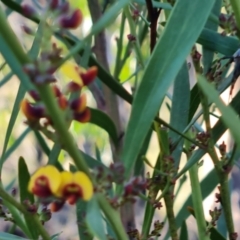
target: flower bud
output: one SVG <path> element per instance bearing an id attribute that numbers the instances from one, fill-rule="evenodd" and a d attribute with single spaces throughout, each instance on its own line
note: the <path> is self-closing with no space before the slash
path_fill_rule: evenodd
<path id="1" fill-rule="evenodd" d="M 87 101 L 86 96 L 87 95 L 83 94 L 78 98 L 73 100 L 70 105 L 70 108 L 74 111 L 78 113 L 82 113 L 85 110 Z"/>
<path id="2" fill-rule="evenodd" d="M 23 14 L 28 17 L 32 17 L 37 15 L 37 13 L 35 9 L 31 6 L 27 4 L 23 4 L 22 7 Z"/>
<path id="3" fill-rule="evenodd" d="M 93 82 L 95 79 L 98 73 L 98 68 L 95 66 L 92 67 L 87 70 L 88 71 L 84 73 L 80 73 L 80 75 L 82 79 L 84 85 L 86 86 Z"/>
<path id="4" fill-rule="evenodd" d="M 44 106 L 38 105 L 34 105 L 30 103 L 29 103 L 27 99 L 25 99 L 21 102 L 20 107 L 20 108 L 26 117 L 29 121 L 36 121 L 45 116 L 45 110 Z"/>
<path id="5" fill-rule="evenodd" d="M 73 119 L 82 123 L 85 123 L 90 121 L 91 117 L 91 112 L 89 108 L 87 108 L 82 112 L 80 113 L 74 112 L 73 117 Z"/>
<path id="6" fill-rule="evenodd" d="M 78 9 L 77 9 L 69 16 L 63 16 L 60 20 L 60 26 L 64 28 L 75 29 L 81 24 L 83 17 L 81 11 Z"/>

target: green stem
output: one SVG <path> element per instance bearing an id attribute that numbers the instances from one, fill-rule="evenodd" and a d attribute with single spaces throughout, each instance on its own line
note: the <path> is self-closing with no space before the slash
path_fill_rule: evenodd
<path id="1" fill-rule="evenodd" d="M 173 200 L 172 195 L 170 190 L 165 194 L 164 199 L 165 204 L 166 208 L 167 216 L 169 224 L 170 233 L 172 240 L 178 240 L 179 238 L 177 232 L 177 228 L 176 221 L 173 209 Z"/>
<path id="2" fill-rule="evenodd" d="M 117 79 L 118 79 L 119 73 L 120 75 L 121 65 L 121 56 L 123 48 L 123 39 L 124 33 L 125 21 L 126 19 L 125 14 L 122 14 L 122 16 L 120 28 L 120 35 L 118 39 L 117 40 L 117 51 L 115 65 L 114 74 L 114 78 Z"/>
<path id="3" fill-rule="evenodd" d="M 103 212 L 109 221 L 115 232 L 118 240 L 128 240 L 128 236 L 127 236 L 122 224 L 121 219 L 119 214 L 116 210 L 111 207 L 109 203 L 103 195 L 98 194 L 97 198 L 98 200 L 98 202 Z"/>
<path id="4" fill-rule="evenodd" d="M 41 85 L 41 86 L 37 86 L 40 96 L 43 102 L 44 102 L 48 112 L 54 124 L 54 127 L 59 134 L 60 140 L 66 150 L 70 155 L 75 164 L 78 169 L 86 173 L 90 178 L 90 175 L 88 167 L 80 153 L 72 136 L 68 131 L 66 123 L 64 119 L 64 115 L 58 106 L 57 103 L 54 98 L 53 93 L 49 85 Z"/>
<path id="5" fill-rule="evenodd" d="M 38 230 L 39 234 L 42 236 L 43 240 L 51 240 L 51 238 L 46 231 L 42 225 L 37 215 L 38 214 L 32 214 L 25 209 L 25 207 L 18 202 L 11 196 L 7 193 L 5 191 L 1 186 L 0 189 L 0 197 L 4 198 L 2 199 L 9 203 L 21 212 L 26 216 L 32 217 L 31 218 L 34 224 Z"/>
<path id="6" fill-rule="evenodd" d="M 233 11 L 235 15 L 236 21 L 237 26 L 240 31 L 240 1 L 238 0 L 230 0 L 230 2 L 232 6 Z"/>
<path id="7" fill-rule="evenodd" d="M 231 240 L 235 240 L 236 238 L 231 235 L 234 233 L 235 233 L 234 224 L 232 215 L 231 200 L 231 194 L 229 188 L 228 176 L 224 173 L 220 175 L 220 186 L 221 202 L 224 212 L 225 219 L 227 227 L 229 234 L 229 239 Z"/>
<path id="8" fill-rule="evenodd" d="M 193 203 L 194 210 L 196 217 L 197 224 L 198 230 L 198 235 L 200 240 L 208 240 L 210 239 L 207 234 L 207 228 L 205 219 L 204 214 L 202 202 L 203 202 L 201 190 L 199 181 L 198 176 L 198 168 L 197 164 L 194 164 L 189 170 L 190 179 L 191 185 L 191 192 Z"/>
<path id="9" fill-rule="evenodd" d="M 130 6 L 128 6 L 124 8 L 124 12 L 129 24 L 130 30 L 132 36 L 135 37 L 135 41 L 133 41 L 134 45 L 135 52 L 137 57 L 138 61 L 143 68 L 144 66 L 144 61 L 141 51 L 140 43 L 139 42 L 136 31 L 136 26 L 130 12 L 129 7 Z"/>
<path id="10" fill-rule="evenodd" d="M 207 132 L 210 134 L 207 151 L 211 158 L 213 162 L 219 179 L 220 185 L 221 202 L 224 213 L 226 223 L 229 234 L 229 236 L 230 240 L 234 240 L 235 238 L 231 236 L 235 232 L 234 228 L 232 212 L 231 205 L 230 192 L 228 182 L 228 172 L 224 171 L 222 164 L 219 160 L 216 150 L 214 146 L 214 142 L 211 136 L 212 136 L 212 130 L 210 124 L 209 110 L 207 97 L 205 95 L 201 94 L 201 101 L 203 109 L 203 113 L 205 121 L 206 127 Z"/>

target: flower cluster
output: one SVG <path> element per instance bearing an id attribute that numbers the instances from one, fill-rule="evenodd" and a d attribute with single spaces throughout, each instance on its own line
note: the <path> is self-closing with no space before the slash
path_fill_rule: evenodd
<path id="1" fill-rule="evenodd" d="M 81 23 L 83 19 L 82 13 L 79 9 L 71 10 L 68 2 L 64 2 L 57 0 L 51 0 L 49 1 L 48 2 L 48 6 L 46 6 L 44 13 L 48 13 L 50 14 L 49 18 L 50 17 L 49 21 L 54 22 L 55 26 L 59 28 L 72 29 L 76 29 Z M 27 4 L 23 4 L 22 6 L 22 10 L 25 16 L 31 17 L 35 17 L 40 18 L 39 14 L 35 8 Z"/>
<path id="2" fill-rule="evenodd" d="M 29 182 L 28 187 L 28 191 L 41 198 L 45 198 L 54 197 L 55 202 L 52 202 L 51 209 L 53 211 L 58 211 L 62 207 L 65 202 L 67 202 L 72 205 L 76 203 L 79 198 L 86 201 L 90 200 L 93 194 L 93 186 L 91 181 L 87 175 L 84 172 L 78 171 L 74 173 L 66 171 L 59 172 L 57 168 L 51 165 L 47 165 L 47 166 L 39 168 L 32 176 Z"/>
<path id="3" fill-rule="evenodd" d="M 66 63 L 67 67 L 70 64 L 72 72 L 70 72 L 70 78 L 74 74 L 72 81 L 68 83 L 63 91 L 60 90 L 55 83 L 52 83 L 56 81 L 54 77 L 51 73 L 46 73 L 49 70 L 45 70 L 45 74 L 42 74 L 39 69 L 39 64 L 35 63 L 30 65 L 25 66 L 25 71 L 30 77 L 31 81 L 35 84 L 42 84 L 51 83 L 52 90 L 58 104 L 60 108 L 64 111 L 68 111 L 68 115 L 67 120 L 76 120 L 80 122 L 88 122 L 91 116 L 90 111 L 87 105 L 86 94 L 80 94 L 82 87 L 86 86 L 92 82 L 95 78 L 97 74 L 97 67 L 92 67 L 87 70 L 74 65 L 70 63 Z M 25 99 L 22 101 L 20 107 L 22 111 L 31 125 L 36 124 L 39 120 L 43 118 L 46 120 L 45 125 L 51 124 L 52 122 L 46 109 L 40 98 L 39 94 L 34 90 L 28 92 L 35 102 L 30 102 L 29 100 Z M 74 92 L 79 92 L 79 97 L 72 99 L 67 100 L 67 94 Z M 76 76 L 78 77 L 76 80 Z"/>
<path id="4" fill-rule="evenodd" d="M 24 70 L 33 84 L 38 86 L 45 84 L 51 84 L 52 90 L 57 102 L 59 106 L 62 110 L 70 110 L 69 112 L 71 117 L 67 120 L 76 120 L 80 122 L 86 122 L 90 120 L 90 111 L 86 104 L 86 96 L 82 94 L 78 97 L 74 99 L 67 100 L 66 95 L 70 93 L 79 92 L 80 93 L 83 87 L 88 85 L 93 82 L 96 77 L 98 69 L 95 66 L 91 67 L 87 70 L 71 62 L 67 62 L 61 66 L 60 71 L 66 76 L 72 80 L 72 81 L 68 83 L 63 92 L 59 89 L 55 83 L 56 79 L 54 75 L 58 67 L 58 63 L 63 58 L 60 56 L 61 50 L 54 42 L 51 46 L 50 51 L 42 51 L 38 59 L 31 63 L 24 66 Z M 31 102 L 26 99 L 23 100 L 20 107 L 22 111 L 25 115 L 29 123 L 34 123 L 38 122 L 41 118 L 47 119 L 46 123 L 51 125 L 51 121 L 38 93 L 34 90 L 31 90 L 29 93 L 35 102 Z"/>
<path id="5" fill-rule="evenodd" d="M 223 30 L 222 35 L 226 35 L 230 34 L 231 35 L 235 35 L 237 30 L 237 26 L 236 21 L 234 17 L 234 14 L 233 13 L 231 14 L 230 15 L 221 13 L 219 16 L 219 24 L 220 26 Z"/>

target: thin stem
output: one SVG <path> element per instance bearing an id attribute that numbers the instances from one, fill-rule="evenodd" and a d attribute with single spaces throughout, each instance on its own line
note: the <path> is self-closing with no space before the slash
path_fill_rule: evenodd
<path id="1" fill-rule="evenodd" d="M 170 235 L 171 235 L 172 240 L 178 240 L 179 238 L 177 233 L 177 229 L 176 220 L 173 209 L 173 200 L 172 196 L 171 191 L 169 191 L 165 194 L 164 199 L 164 200 L 166 208 L 167 216 L 169 224 Z"/>
<path id="2" fill-rule="evenodd" d="M 210 239 L 208 235 L 207 234 L 207 229 L 202 202 L 203 202 L 201 190 L 198 175 L 198 168 L 197 164 L 194 164 L 189 170 L 190 179 L 191 185 L 191 192 L 193 203 L 194 211 L 196 216 L 196 220 L 198 229 L 198 233 L 199 239 L 204 240 L 208 240 Z M 187 153 L 187 156 L 189 160 L 191 154 Z"/>
<path id="3" fill-rule="evenodd" d="M 136 33 L 136 26 L 130 12 L 129 7 L 130 6 L 128 6 L 124 8 L 124 12 L 128 21 L 130 29 L 130 31 L 132 36 L 135 37 L 135 41 L 133 41 L 133 44 L 137 58 L 138 61 L 143 68 L 144 66 L 144 60 L 142 55 L 141 50 L 140 44 Z"/>
<path id="4" fill-rule="evenodd" d="M 99 194 L 98 193 L 97 200 L 98 198 L 98 202 L 103 212 L 109 221 L 115 232 L 118 240 L 128 240 L 128 238 L 122 224 L 120 216 L 118 212 L 111 207 L 109 203 L 103 195 Z"/>
<path id="5" fill-rule="evenodd" d="M 31 217 L 32 221 L 38 230 L 39 234 L 42 236 L 43 240 L 51 240 L 51 238 L 46 231 L 42 225 L 37 215 L 38 214 L 32 214 L 27 211 L 23 205 L 18 202 L 11 196 L 7 193 L 5 191 L 1 186 L 0 189 L 0 198 L 1 196 L 4 200 L 12 205 L 21 212 L 25 215 Z"/>
<path id="6" fill-rule="evenodd" d="M 231 3 L 234 14 L 235 14 L 236 22 L 238 29 L 240 29 L 240 1 L 238 0 L 230 0 L 230 4 Z"/>
<path id="7" fill-rule="evenodd" d="M 210 138 L 209 138 L 207 151 L 211 158 L 215 166 L 216 171 L 219 179 L 220 185 L 221 202 L 224 212 L 225 219 L 229 235 L 230 240 L 235 240 L 235 236 L 234 235 L 235 233 L 233 219 L 231 205 L 230 193 L 228 181 L 228 174 L 229 172 L 224 170 L 221 162 L 220 162 L 217 154 L 214 145 L 215 144 L 211 136 L 211 132 L 212 130 L 210 124 L 209 110 L 207 97 L 205 95 L 201 94 L 201 101 L 203 109 L 203 113 L 205 121 L 206 127 L 207 132 L 210 134 Z"/>
<path id="8" fill-rule="evenodd" d="M 121 19 L 120 32 L 119 36 L 120 35 L 118 39 L 116 40 L 117 44 L 117 51 L 115 65 L 114 74 L 114 78 L 117 79 L 118 79 L 119 73 L 120 75 L 121 65 L 121 56 L 123 48 L 123 39 L 124 33 L 125 21 L 126 19 L 125 14 L 122 14 Z"/>
<path id="9" fill-rule="evenodd" d="M 71 134 L 68 131 L 64 117 L 62 112 L 59 108 L 54 98 L 53 93 L 51 89 L 48 85 L 42 85 L 37 87 L 39 93 L 42 100 L 45 104 L 48 112 L 54 124 L 54 127 L 58 133 L 60 138 L 60 142 L 64 145 L 64 147 L 70 155 L 75 164 L 78 169 L 84 172 L 90 177 L 90 175 L 88 167 L 84 159 L 81 155 Z"/>

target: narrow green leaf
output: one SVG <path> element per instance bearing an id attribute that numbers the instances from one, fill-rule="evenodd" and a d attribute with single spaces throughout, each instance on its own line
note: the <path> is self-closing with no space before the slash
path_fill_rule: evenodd
<path id="1" fill-rule="evenodd" d="M 180 236 L 180 240 L 188 240 L 188 232 L 187 228 L 186 221 L 183 221 L 181 227 Z"/>
<path id="2" fill-rule="evenodd" d="M 34 198 L 32 194 L 28 191 L 27 187 L 30 179 L 30 175 L 28 169 L 28 168 L 25 161 L 23 157 L 20 157 L 18 163 L 18 179 L 20 191 L 20 201 L 23 202 L 27 199 L 32 203 L 34 203 Z"/>
<path id="3" fill-rule="evenodd" d="M 8 82 L 12 77 L 14 75 L 13 72 L 9 72 L 6 76 L 5 74 L 5 77 L 2 78 L 0 82 L 0 88 Z"/>
<path id="4" fill-rule="evenodd" d="M 6 61 L 12 70 L 14 74 L 16 74 L 20 80 L 23 85 L 25 89 L 28 90 L 34 89 L 34 87 L 32 83 L 29 80 L 26 74 L 27 73 L 24 73 L 22 66 L 19 62 L 14 53 L 7 43 L 5 42 L 4 38 L 3 38 L 0 33 L 0 51 Z M 26 61 L 27 63 L 27 60 Z"/>
<path id="5" fill-rule="evenodd" d="M 204 46 L 202 51 L 203 55 L 202 60 L 203 60 L 204 72 L 205 73 L 209 70 L 210 66 L 211 66 L 214 54 L 214 51 L 210 50 Z M 212 10 L 212 14 L 219 16 L 222 4 L 222 0 L 216 0 L 214 6 Z M 218 27 L 218 23 L 214 22 L 209 19 L 206 24 L 205 28 L 216 32 Z"/>
<path id="6" fill-rule="evenodd" d="M 220 34 L 214 31 L 207 29 L 203 29 L 203 30 L 197 41 L 198 43 L 202 45 L 206 48 L 212 51 L 221 53 L 222 54 L 228 56 L 232 56 L 236 51 L 239 47 L 239 42 L 236 38 L 229 36 L 223 36 Z"/>
<path id="7" fill-rule="evenodd" d="M 11 155 L 17 148 L 25 138 L 30 132 L 31 130 L 30 128 L 26 128 L 24 131 L 14 142 L 7 150 L 4 155 L 3 162 L 4 163 Z"/>
<path id="8" fill-rule="evenodd" d="M 170 125 L 176 129 L 180 132 L 184 132 L 183 131 L 186 127 L 188 123 L 188 119 L 190 102 L 190 87 L 188 70 L 186 62 L 185 62 L 182 67 L 177 76 L 174 83 L 174 87 L 172 101 L 171 114 L 170 121 Z M 172 154 L 172 156 L 175 162 L 175 166 L 178 167 L 181 155 L 182 154 L 183 140 L 178 143 Z M 174 142 L 179 138 L 178 134 L 170 130 L 169 135 L 169 136 L 172 142 Z"/>
<path id="9" fill-rule="evenodd" d="M 170 10 L 172 9 L 172 6 L 168 3 L 161 3 L 156 1 L 152 1 L 153 7 L 156 8 L 160 8 Z M 146 5 L 146 2 L 143 0 L 136 0 L 132 1 L 142 5 Z"/>
<path id="10" fill-rule="evenodd" d="M 5 154 L 10 137 L 19 111 L 19 105 L 21 101 L 25 95 L 26 91 L 25 87 L 21 84 L 20 84 L 16 98 L 14 104 L 11 114 L 11 115 L 8 126 L 7 127 L 6 135 L 4 141 L 2 153 L 0 160 L 0 172 L 1 172 L 3 164 L 5 158 Z"/>
<path id="11" fill-rule="evenodd" d="M 82 227 L 85 225 L 83 221 L 85 220 L 84 216 L 86 216 L 86 212 L 88 205 L 88 203 L 83 201 L 78 201 L 76 205 L 76 213 L 78 225 L 78 231 L 80 239 L 91 240 L 94 238 L 88 234 L 86 234 L 86 230 L 85 227 Z"/>
<path id="12" fill-rule="evenodd" d="M 208 83 L 206 79 L 202 76 L 198 76 L 198 82 L 199 86 L 205 95 L 208 97 L 209 101 L 215 103 L 217 107 L 222 114 L 222 119 L 225 124 L 229 129 L 238 146 L 240 146 L 240 137 L 239 130 L 240 122 L 238 117 L 236 113 L 232 108 L 231 106 L 226 106 L 223 102 L 219 97 L 219 94 L 215 89 L 212 84 Z"/>
<path id="13" fill-rule="evenodd" d="M 103 221 L 100 208 L 97 201 L 95 197 L 94 196 L 88 204 L 86 219 L 87 224 L 89 229 L 92 233 L 95 236 L 99 239 L 103 240 L 107 240 L 107 239 L 103 224 Z"/>
<path id="14" fill-rule="evenodd" d="M 123 153 L 123 160 L 127 170 L 125 175 L 129 176 L 135 163 L 138 154 L 152 122 L 159 109 L 161 101 L 177 74 L 190 51 L 192 46 L 197 39 L 203 28 L 215 1 L 213 0 L 198 0 L 193 4 L 189 4 L 188 0 L 178 0 L 175 5 L 172 11 L 164 31 L 159 41 L 156 46 L 145 70 L 142 81 L 136 93 L 134 101 L 131 115 L 126 134 Z"/>
<path id="15" fill-rule="evenodd" d="M 14 220 L 16 225 L 20 227 L 19 228 L 24 232 L 24 234 L 30 238 L 31 238 L 31 233 L 29 231 L 28 227 L 27 227 L 25 222 L 20 213 L 13 205 L 6 201 L 2 201 L 4 202 L 4 207 L 5 205 L 11 214 Z"/>
<path id="16" fill-rule="evenodd" d="M 97 125 L 98 126 L 106 131 L 109 135 L 113 141 L 116 146 L 118 143 L 118 138 L 117 131 L 115 125 L 109 116 L 107 115 L 103 112 L 96 109 L 91 108 L 91 117 L 90 122 Z"/>
<path id="17" fill-rule="evenodd" d="M 50 154 L 50 150 L 46 142 L 43 137 L 40 133 L 39 131 L 34 130 L 34 133 L 36 138 L 44 153 L 48 156 Z"/>
<path id="18" fill-rule="evenodd" d="M 18 167 L 18 178 L 20 193 L 20 201 L 23 202 L 25 201 L 23 200 L 28 200 L 32 203 L 34 203 L 34 197 L 27 189 L 30 178 L 30 174 L 29 173 L 28 168 L 25 161 L 22 157 L 19 158 Z M 35 226 L 33 222 L 32 223 L 32 218 L 28 216 L 24 216 L 25 220 L 25 221 L 33 239 L 37 239 L 39 235 L 38 230 Z"/>
<path id="19" fill-rule="evenodd" d="M 4 232 L 0 232 L 0 239 L 3 240 L 29 240 L 25 238 L 24 238 L 11 234 Z"/>

